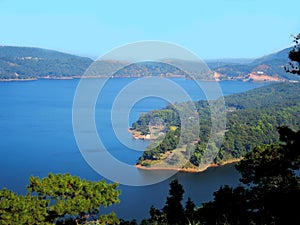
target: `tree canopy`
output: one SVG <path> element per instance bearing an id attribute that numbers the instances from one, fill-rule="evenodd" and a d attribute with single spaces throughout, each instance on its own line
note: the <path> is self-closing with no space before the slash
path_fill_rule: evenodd
<path id="1" fill-rule="evenodd" d="M 48 201 L 39 199 L 38 197 L 28 195 L 24 196 L 20 196 L 15 193 L 11 191 L 3 188 L 0 192 L 0 224 L 5 224 L 9 225 L 18 224 L 51 224 L 47 223 L 47 219 L 48 213 L 47 214 Z"/>
<path id="2" fill-rule="evenodd" d="M 224 137 L 219 153 L 215 159 L 215 163 L 221 163 L 229 160 L 243 157 L 246 153 L 250 152 L 254 147 L 259 145 L 276 143 L 279 139 L 277 128 L 284 125 L 296 130 L 300 128 L 300 122 L 299 118 L 300 108 L 300 85 L 296 83 L 280 83 L 266 86 L 242 93 L 225 96 L 225 102 L 227 110 L 227 122 Z M 184 107 L 186 103 L 180 103 L 175 106 L 168 106 L 164 109 L 151 111 L 141 115 L 133 127 L 136 131 L 144 131 L 149 132 L 149 122 L 161 117 L 165 126 L 164 130 L 165 136 L 160 136 L 161 140 L 160 144 L 156 144 L 156 141 L 149 145 L 140 158 L 138 164 L 145 165 L 150 161 L 160 161 L 167 151 L 171 151 L 178 147 L 179 136 L 181 139 L 181 143 L 186 145 L 186 153 L 190 158 L 189 162 L 191 167 L 200 165 L 203 161 L 202 156 L 207 153 L 207 145 L 211 130 L 211 116 L 208 101 L 199 101 L 195 103 L 199 116 L 199 127 L 194 124 L 190 125 L 188 129 L 183 130 L 180 126 L 180 119 L 178 111 L 187 109 L 190 107 Z M 173 126 L 178 127 L 176 131 L 169 129 Z M 196 133 L 200 134 L 198 138 L 193 135 Z M 198 132 L 193 129 L 200 129 Z"/>
<path id="3" fill-rule="evenodd" d="M 27 188 L 28 192 L 26 196 L 18 195 L 5 189 L 0 190 L 0 224 L 79 224 L 87 222 L 91 220 L 96 221 L 100 224 L 115 224 L 119 222 L 114 213 L 101 215 L 100 211 L 100 206 L 104 207 L 119 203 L 119 198 L 120 190 L 115 189 L 119 186 L 115 183 L 109 184 L 104 181 L 88 181 L 69 174 L 54 174 L 50 173 L 47 177 L 41 179 L 37 177 L 30 177 L 29 181 L 30 183 Z"/>
<path id="4" fill-rule="evenodd" d="M 195 204 L 189 197 L 185 204 L 185 207 L 183 207 L 182 203 L 184 192 L 183 186 L 179 183 L 177 179 L 173 179 L 170 183 L 169 195 L 166 200 L 164 207 L 160 210 L 151 205 L 150 212 L 149 210 L 150 218 L 148 219 L 144 219 L 141 223 L 141 225 L 150 225 L 155 224 L 166 225 L 170 224 L 171 225 L 183 225 L 188 223 L 194 220 Z"/>
<path id="5" fill-rule="evenodd" d="M 252 151 L 245 155 L 244 159 L 235 166 L 242 176 L 241 181 L 245 186 L 240 186 L 236 188 L 231 188 L 228 186 L 223 187 L 214 194 L 214 201 L 203 204 L 198 210 L 197 214 L 200 221 L 205 224 L 255 224 L 259 225 L 268 224 L 284 225 L 289 224 L 299 224 L 300 218 L 297 206 L 300 200 L 300 180 L 298 172 L 300 167 L 300 131 L 295 132 L 286 127 L 279 128 L 280 138 L 280 143 L 259 146 L 255 147 Z"/>
<path id="6" fill-rule="evenodd" d="M 293 49 L 289 52 L 289 59 L 292 61 L 290 61 L 288 66 L 285 66 L 285 70 L 288 72 L 295 74 L 300 75 L 300 45 L 299 41 L 300 37 L 300 32 L 297 36 L 293 36 L 294 40 L 293 39 L 294 45 Z"/>
<path id="7" fill-rule="evenodd" d="M 223 186 L 214 193 L 214 199 L 201 205 L 196 208 L 191 198 L 187 201 L 184 209 L 181 203 L 183 197 L 184 191 L 181 184 L 176 180 L 171 181 L 170 186 L 169 195 L 165 204 L 162 210 L 156 209 L 153 205 L 150 209 L 150 218 L 142 221 L 141 225 L 150 225 L 159 224 L 172 225 L 176 224 L 219 225 L 261 225 L 272 224 L 277 225 L 296 224 L 300 224 L 300 217 L 297 205 L 300 200 L 300 179 L 299 175 L 300 161 L 300 131 L 296 132 L 287 127 L 280 127 L 278 131 L 280 135 L 280 142 L 272 144 L 262 145 L 256 147 L 250 152 L 246 154 L 243 160 L 236 164 L 236 168 L 241 174 L 241 183 L 238 187 Z"/>

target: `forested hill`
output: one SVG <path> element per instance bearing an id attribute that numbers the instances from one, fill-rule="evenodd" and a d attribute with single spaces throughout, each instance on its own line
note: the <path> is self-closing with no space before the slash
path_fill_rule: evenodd
<path id="1" fill-rule="evenodd" d="M 216 60 L 208 61 L 207 63 L 211 70 L 213 70 L 218 78 L 219 80 L 226 79 L 230 79 L 253 80 L 273 80 L 273 81 L 285 79 L 288 80 L 300 80 L 299 76 L 287 73 L 284 68 L 289 62 L 289 52 L 293 49 L 290 47 L 277 52 L 260 57 L 256 59 L 250 60 L 241 60 L 236 62 L 232 61 L 224 60 Z"/>
<path id="2" fill-rule="evenodd" d="M 83 75 L 88 66 L 94 61 L 90 59 L 85 57 L 81 57 L 56 51 L 38 48 L 25 47 L 0 46 L 0 79 L 17 79 L 40 78 L 42 77 L 57 78 L 79 76 Z"/>
<path id="3" fill-rule="evenodd" d="M 233 107 L 238 110 L 247 109 L 263 109 L 267 107 L 275 107 L 280 109 L 284 107 L 294 106 L 300 103 L 300 84 L 296 83 L 281 83 L 277 84 L 269 85 L 257 88 L 244 92 L 236 94 L 229 95 L 224 97 L 227 110 Z"/>
<path id="4" fill-rule="evenodd" d="M 215 163 L 223 163 L 229 160 L 241 158 L 255 146 L 265 144 L 269 144 L 279 141 L 279 136 L 277 130 L 279 126 L 287 126 L 295 130 L 300 130 L 300 84 L 294 83 L 279 83 L 254 89 L 243 93 L 235 94 L 225 97 L 225 101 L 227 113 L 227 122 L 225 134 L 221 149 L 210 149 L 213 151 L 220 151 L 215 159 Z M 206 101 L 200 101 L 195 103 L 199 113 L 200 131 L 199 138 L 190 140 L 192 135 L 191 131 L 193 128 L 185 131 L 181 130 L 178 110 L 184 110 L 184 102 L 175 107 L 169 106 L 165 109 L 157 110 L 141 115 L 138 121 L 133 124 L 133 132 L 139 132 L 152 135 L 151 131 L 148 127 L 149 122 L 153 123 L 158 117 L 162 118 L 164 127 L 159 131 L 166 134 L 163 141 L 158 145 L 150 145 L 139 160 L 139 164 L 150 166 L 155 163 L 165 159 L 165 156 L 172 157 L 172 154 L 177 155 L 173 160 L 167 160 L 173 162 L 181 158 L 176 152 L 179 134 L 184 145 L 179 148 L 185 148 L 185 154 L 190 154 L 192 148 L 195 150 L 189 159 L 189 163 L 185 167 L 196 167 L 201 164 L 202 156 L 207 149 L 207 142 L 210 133 L 211 123 L 210 110 Z"/>
<path id="5" fill-rule="evenodd" d="M 284 66 L 289 63 L 288 54 L 291 48 L 288 48 L 281 51 L 252 60 L 231 60 L 227 59 L 221 60 L 210 60 L 205 62 L 212 71 L 208 73 L 203 73 L 203 71 L 199 71 L 199 64 L 195 62 L 176 59 L 165 59 L 160 62 L 142 62 L 129 65 L 123 61 L 114 60 L 98 61 L 94 65 L 93 70 L 89 75 L 95 77 L 106 77 L 111 76 L 110 72 L 115 68 L 122 68 L 113 75 L 115 77 L 145 77 L 150 76 L 173 77 L 187 77 L 192 76 L 204 80 L 236 80 L 253 81 L 251 80 L 266 81 L 300 80 L 296 75 L 285 73 Z M 0 79 L 17 79 L 40 78 L 66 78 L 82 76 L 86 70 L 94 61 L 90 58 L 77 56 L 56 51 L 46 49 L 27 47 L 0 46 Z M 188 68 L 188 71 L 184 71 L 169 64 L 177 65 L 184 68 Z"/>

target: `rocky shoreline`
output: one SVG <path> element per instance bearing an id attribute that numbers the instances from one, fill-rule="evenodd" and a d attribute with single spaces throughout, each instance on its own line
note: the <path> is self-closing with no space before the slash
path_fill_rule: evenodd
<path id="1" fill-rule="evenodd" d="M 210 168 L 217 167 L 226 166 L 224 165 L 233 164 L 238 162 L 243 159 L 233 159 L 225 161 L 219 164 L 214 164 L 214 163 L 204 166 L 197 168 L 184 168 L 166 167 L 154 167 L 156 166 L 150 167 L 143 166 L 140 164 L 136 164 L 135 166 L 137 169 L 153 171 L 162 171 L 160 170 L 174 171 L 190 173 L 196 173 L 203 172 Z"/>

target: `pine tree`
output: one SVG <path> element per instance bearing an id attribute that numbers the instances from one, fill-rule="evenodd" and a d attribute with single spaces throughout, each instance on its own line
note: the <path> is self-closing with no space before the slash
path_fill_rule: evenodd
<path id="1" fill-rule="evenodd" d="M 187 220 L 189 220 L 186 222 L 190 222 L 194 220 L 194 215 L 195 205 L 193 201 L 189 198 L 188 199 L 185 205 L 185 209 L 184 213 Z"/>
<path id="2" fill-rule="evenodd" d="M 170 186 L 169 195 L 167 199 L 166 203 L 163 209 L 164 214 L 165 212 L 167 222 L 168 224 L 177 225 L 184 224 L 184 210 L 182 205 L 181 202 L 183 199 L 184 190 L 181 184 L 179 184 L 177 179 L 175 179 L 171 181 Z"/>

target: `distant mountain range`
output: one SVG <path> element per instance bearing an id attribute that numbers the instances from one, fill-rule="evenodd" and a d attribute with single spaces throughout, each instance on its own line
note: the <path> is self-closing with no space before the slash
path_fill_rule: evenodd
<path id="1" fill-rule="evenodd" d="M 283 67 L 289 63 L 288 54 L 291 48 L 288 48 L 273 54 L 268 55 L 255 59 L 231 59 L 209 60 L 205 61 L 211 71 L 210 73 L 203 73 L 197 62 L 174 59 L 166 59 L 159 62 L 142 62 L 126 66 L 129 63 L 115 60 L 99 61 L 95 61 L 89 58 L 46 49 L 27 47 L 0 46 L 0 80 L 37 79 L 43 78 L 54 79 L 64 79 L 81 77 L 93 62 L 93 70 L 89 71 L 89 77 L 103 77 L 112 76 L 111 71 L 119 70 L 112 75 L 115 77 L 140 77 L 151 76 L 174 77 L 184 77 L 193 76 L 199 79 L 208 80 L 216 79 L 221 80 L 242 80 L 247 81 L 251 80 L 270 81 L 293 80 L 299 80 L 298 76 L 286 73 Z M 187 68 L 184 73 L 180 68 Z M 171 64 L 181 67 L 179 68 L 175 67 Z"/>
<path id="2" fill-rule="evenodd" d="M 292 48 L 287 48 L 278 52 L 261 57 L 247 62 L 241 63 L 218 61 L 211 62 L 207 62 L 208 66 L 215 72 L 215 76 L 220 79 L 231 79 L 254 80 L 268 80 L 272 81 L 287 80 L 299 80 L 299 77 L 285 72 L 284 67 L 288 64 L 289 60 L 288 55 Z"/>
<path id="3" fill-rule="evenodd" d="M 27 47 L 22 47 L 0 46 L 0 79 L 17 79 L 50 78 L 60 78 L 64 77 L 66 78 L 76 76 L 81 76 L 88 67 L 93 61 L 89 58 L 77 56 L 56 51 L 44 49 Z"/>

